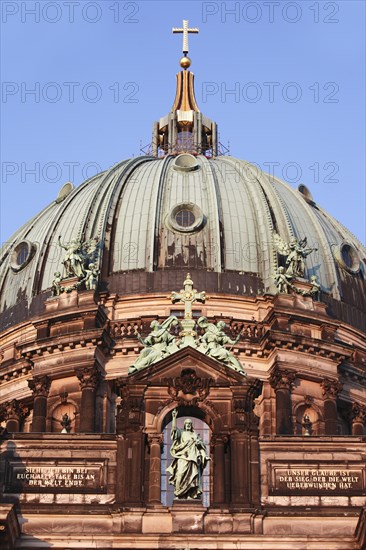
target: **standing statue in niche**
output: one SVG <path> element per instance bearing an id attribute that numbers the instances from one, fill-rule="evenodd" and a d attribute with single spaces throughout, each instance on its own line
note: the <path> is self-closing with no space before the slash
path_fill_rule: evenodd
<path id="1" fill-rule="evenodd" d="M 217 324 L 209 323 L 206 317 L 200 317 L 197 322 L 198 326 L 205 330 L 204 334 L 200 338 L 200 344 L 197 349 L 202 353 L 222 362 L 241 374 L 247 376 L 239 360 L 233 355 L 231 351 L 223 346 L 228 345 L 234 346 L 240 339 L 240 333 L 235 340 L 229 338 L 224 331 L 226 324 L 224 321 L 219 321 Z"/>
<path id="2" fill-rule="evenodd" d="M 169 333 L 170 327 L 175 325 L 179 322 L 176 316 L 170 316 L 161 324 L 156 320 L 152 321 L 150 325 L 152 330 L 144 340 L 138 333 L 138 340 L 144 345 L 144 349 L 140 353 L 136 361 L 129 369 L 128 373 L 131 374 L 146 367 L 173 353 L 178 350 L 175 336 Z"/>
<path id="3" fill-rule="evenodd" d="M 172 413 L 173 416 L 171 434 L 172 444 L 170 452 L 173 459 L 172 465 L 167 468 L 167 472 L 170 474 L 169 483 L 174 485 L 174 493 L 176 498 L 181 499 L 200 499 L 202 494 L 202 473 L 207 464 L 210 459 L 207 455 L 205 445 L 200 436 L 194 431 L 191 419 L 185 419 L 184 424 L 184 429 L 180 430 L 177 426 L 176 420 L 179 411 L 176 408 Z"/>

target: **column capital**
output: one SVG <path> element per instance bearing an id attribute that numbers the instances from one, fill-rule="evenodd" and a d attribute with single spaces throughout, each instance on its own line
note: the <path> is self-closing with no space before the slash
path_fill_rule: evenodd
<path id="1" fill-rule="evenodd" d="M 213 434 L 210 439 L 210 445 L 211 453 L 215 453 L 215 448 L 222 446 L 224 447 L 224 451 L 226 451 L 229 441 L 229 435 L 227 434 Z"/>
<path id="2" fill-rule="evenodd" d="M 86 388 L 90 388 L 95 390 L 99 384 L 102 378 L 101 374 L 96 367 L 86 367 L 76 370 L 76 375 L 79 380 L 81 389 L 82 390 Z"/>
<path id="3" fill-rule="evenodd" d="M 292 390 L 296 377 L 296 373 L 293 372 L 287 369 L 280 369 L 277 365 L 271 372 L 269 379 L 269 382 L 272 388 L 276 390 L 282 389 L 286 389 L 290 391 Z"/>
<path id="4" fill-rule="evenodd" d="M 29 414 L 29 410 L 22 402 L 15 400 L 4 402 L 1 407 L 0 416 L 6 421 L 11 419 L 15 419 L 19 421 L 25 417 Z"/>
<path id="5" fill-rule="evenodd" d="M 364 424 L 366 423 L 366 406 L 360 404 L 356 402 L 355 401 L 352 405 L 351 417 L 352 421 L 352 422 L 356 422 Z"/>
<path id="6" fill-rule="evenodd" d="M 42 376 L 34 376 L 33 379 L 28 380 L 28 386 L 32 391 L 34 397 L 42 396 L 47 397 L 50 389 L 51 383 L 51 378 L 46 375 Z"/>
<path id="7" fill-rule="evenodd" d="M 159 445 L 161 448 L 164 443 L 164 438 L 162 433 L 155 433 L 151 434 L 147 434 L 148 443 L 150 447 L 155 444 Z"/>
<path id="8" fill-rule="evenodd" d="M 327 399 L 336 399 L 338 395 L 342 390 L 343 386 L 344 385 L 337 380 L 333 380 L 325 378 L 321 383 L 321 385 L 323 396 Z"/>

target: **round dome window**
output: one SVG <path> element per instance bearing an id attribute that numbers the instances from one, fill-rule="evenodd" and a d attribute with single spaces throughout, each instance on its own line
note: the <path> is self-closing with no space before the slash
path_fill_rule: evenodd
<path id="1" fill-rule="evenodd" d="M 357 251 L 353 245 L 347 242 L 342 242 L 339 246 L 335 247 L 334 251 L 334 255 L 338 263 L 341 267 L 347 271 L 352 274 L 357 274 L 360 269 L 360 259 Z"/>
<path id="2" fill-rule="evenodd" d="M 11 254 L 10 261 L 11 268 L 14 272 L 18 272 L 29 264 L 35 253 L 36 248 L 34 244 L 27 240 L 24 240 L 19 243 L 15 247 Z"/>
<path id="3" fill-rule="evenodd" d="M 172 230 L 179 232 L 194 232 L 200 230 L 203 226 L 205 222 L 205 217 L 201 209 L 196 204 L 190 203 L 180 203 L 173 208 L 167 219 L 167 226 Z"/>
<path id="4" fill-rule="evenodd" d="M 194 215 L 193 212 L 187 209 L 181 208 L 183 209 L 179 210 L 175 216 L 175 220 L 178 226 L 182 227 L 180 228 L 185 228 L 193 226 L 196 220 Z"/>

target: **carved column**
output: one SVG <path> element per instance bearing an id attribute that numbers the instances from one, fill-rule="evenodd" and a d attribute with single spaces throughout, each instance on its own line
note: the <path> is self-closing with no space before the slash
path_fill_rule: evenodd
<path id="1" fill-rule="evenodd" d="M 238 507 L 249 506 L 249 468 L 248 453 L 249 439 L 247 435 L 241 432 L 233 432 L 230 437 L 231 451 L 231 505 Z"/>
<path id="2" fill-rule="evenodd" d="M 46 432 L 47 404 L 47 399 L 49 392 L 51 384 L 51 379 L 47 376 L 36 376 L 32 379 L 28 381 L 29 388 L 32 390 L 34 398 L 33 405 L 33 409 L 32 432 Z"/>
<path id="3" fill-rule="evenodd" d="M 126 505 L 131 506 L 141 506 L 143 499 L 144 489 L 143 485 L 144 481 L 144 462 L 146 437 L 143 431 L 144 417 L 143 409 L 144 405 L 143 399 L 139 396 L 130 395 L 129 388 L 121 388 L 121 403 L 118 408 L 117 417 L 117 434 L 121 434 L 122 438 L 119 442 L 117 457 L 117 485 L 118 493 L 117 498 Z M 154 453 L 158 452 L 155 446 Z"/>
<path id="4" fill-rule="evenodd" d="M 352 408 L 352 435 L 364 436 L 364 426 L 366 422 L 366 406 L 363 406 L 357 403 L 353 403 Z"/>
<path id="5" fill-rule="evenodd" d="M 128 442 L 123 434 L 119 434 L 121 435 L 117 435 L 117 457 L 116 480 L 116 502 L 121 503 L 126 500 L 127 488 L 126 489 L 127 481 L 127 477 L 126 472 L 127 468 Z"/>
<path id="6" fill-rule="evenodd" d="M 337 380 L 324 379 L 321 384 L 323 396 L 324 396 L 324 411 L 325 431 L 325 435 L 336 435 L 337 433 L 338 418 L 337 405 L 337 396 L 342 389 L 342 384 Z"/>
<path id="7" fill-rule="evenodd" d="M 79 432 L 90 433 L 95 432 L 95 411 L 96 409 L 95 404 L 96 390 L 101 379 L 101 375 L 96 367 L 88 368 L 81 369 L 76 372 L 78 378 L 80 382 L 80 386 L 82 391 L 81 400 L 80 423 Z"/>
<path id="8" fill-rule="evenodd" d="M 224 435 L 213 435 L 211 441 L 211 445 L 213 456 L 213 505 L 221 505 L 225 503 L 225 447 L 228 442 L 228 437 Z"/>
<path id="9" fill-rule="evenodd" d="M 139 432 L 129 433 L 127 436 L 127 465 L 126 472 L 127 476 L 126 493 L 126 500 L 129 506 L 141 506 L 143 501 L 143 482 L 144 478 L 143 473 L 144 453 L 145 445 L 145 435 L 141 429 Z"/>
<path id="10" fill-rule="evenodd" d="M 163 434 L 148 434 L 148 441 L 150 449 L 149 479 L 149 504 L 155 505 L 157 504 L 161 504 L 161 451 L 163 443 Z"/>
<path id="11" fill-rule="evenodd" d="M 280 435 L 291 434 L 293 433 L 292 424 L 291 392 L 296 377 L 295 373 L 285 369 L 282 370 L 276 367 L 271 373 L 269 381 L 272 388 L 274 388 L 276 395 L 276 434 Z"/>
<path id="12" fill-rule="evenodd" d="M 260 495 L 261 491 L 260 480 L 259 455 L 259 442 L 258 438 L 259 434 L 259 417 L 252 411 L 250 415 L 250 489 L 250 502 L 253 507 L 253 505 L 258 506 L 260 503 Z"/>
<path id="13" fill-rule="evenodd" d="M 6 428 L 8 432 L 19 432 L 22 419 L 29 414 L 28 408 L 26 407 L 20 402 L 14 399 L 15 400 L 5 402 L 1 408 L 1 414 L 2 418 L 6 421 Z"/>

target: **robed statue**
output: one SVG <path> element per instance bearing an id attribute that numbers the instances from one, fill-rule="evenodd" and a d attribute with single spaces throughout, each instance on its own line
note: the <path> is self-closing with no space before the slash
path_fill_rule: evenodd
<path id="1" fill-rule="evenodd" d="M 199 434 L 194 431 L 191 419 L 185 419 L 183 431 L 178 428 L 176 421 L 178 411 L 176 408 L 172 413 L 173 418 L 172 423 L 171 435 L 172 443 L 170 451 L 173 458 L 173 463 L 166 469 L 170 475 L 168 483 L 174 485 L 174 494 L 177 499 L 200 499 L 202 494 L 202 473 L 207 464 L 210 459 L 207 455 L 205 445 Z"/>
<path id="2" fill-rule="evenodd" d="M 144 347 L 133 365 L 129 367 L 129 374 L 130 374 L 147 367 L 174 352 L 178 351 L 178 349 L 175 336 L 169 332 L 170 328 L 178 323 L 178 320 L 176 316 L 169 316 L 161 325 L 157 320 L 153 320 L 150 325 L 151 331 L 144 340 L 138 333 L 137 338 Z"/>
<path id="3" fill-rule="evenodd" d="M 240 340 L 240 332 L 235 340 L 233 340 L 227 336 L 224 330 L 226 328 L 226 324 L 223 320 L 216 323 L 218 324 L 209 323 L 206 317 L 203 316 L 198 319 L 197 324 L 200 328 L 204 330 L 204 334 L 199 339 L 200 344 L 197 350 L 215 359 L 224 363 L 244 376 L 246 376 L 246 374 L 241 363 L 233 354 L 230 349 L 225 348 L 228 345 L 233 346 Z"/>
<path id="4" fill-rule="evenodd" d="M 61 238 L 59 235 L 58 240 L 59 244 L 66 252 L 62 263 L 64 264 L 66 272 L 68 276 L 75 276 L 80 279 L 84 276 L 84 272 L 82 252 L 82 243 L 76 239 L 72 239 L 69 243 L 65 244 L 61 243 Z"/>
<path id="5" fill-rule="evenodd" d="M 62 261 L 66 271 L 67 277 L 71 277 L 76 276 L 79 280 L 83 279 L 88 290 L 95 289 L 99 273 L 97 269 L 98 260 L 101 244 L 97 237 L 84 241 L 75 238 L 67 243 L 62 243 L 60 235 L 57 240 L 59 244 L 66 252 L 66 253 Z M 89 269 L 85 268 L 89 265 Z"/>
<path id="6" fill-rule="evenodd" d="M 274 247 L 281 256 L 286 256 L 286 275 L 289 277 L 304 277 L 305 269 L 305 261 L 308 255 L 317 250 L 317 248 L 309 247 L 307 245 L 307 236 L 300 240 L 298 240 L 293 236 L 288 244 L 274 231 L 273 236 Z"/>

